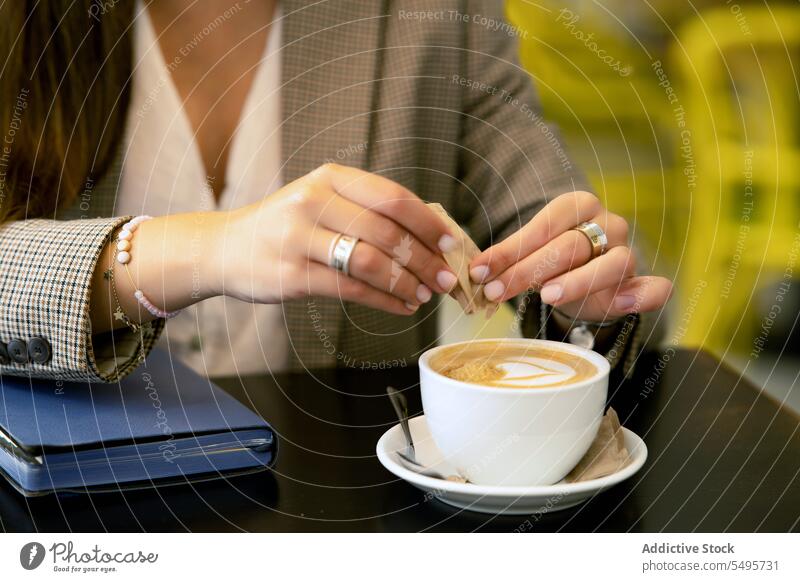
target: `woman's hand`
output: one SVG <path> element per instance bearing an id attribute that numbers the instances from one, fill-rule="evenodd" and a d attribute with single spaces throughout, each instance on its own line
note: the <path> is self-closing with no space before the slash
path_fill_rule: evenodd
<path id="1" fill-rule="evenodd" d="M 112 301 L 105 272 L 114 262 L 116 243 L 112 240 L 106 245 L 96 265 L 92 286 L 105 292 L 93 293 L 90 309 L 93 332 L 99 333 L 124 325 L 114 314 L 117 306 L 144 323 L 154 317 L 139 306 L 133 292 L 138 289 L 163 310 L 174 311 L 214 296 L 225 295 L 255 303 L 271 303 L 311 295 L 323 295 L 356 302 L 392 313 L 410 315 L 437 293 L 449 292 L 458 281 L 440 253 L 457 243 L 441 219 L 411 192 L 391 180 L 350 167 L 327 164 L 252 205 L 229 212 L 201 212 L 160 216 L 138 225 L 128 266 L 131 278 L 120 273 L 114 278 L 118 305 Z M 328 266 L 331 241 L 341 233 L 360 238 L 350 258 L 349 277 Z"/>
<path id="2" fill-rule="evenodd" d="M 214 292 L 253 302 L 270 303 L 311 295 L 336 297 L 397 314 L 411 315 L 435 293 L 449 292 L 456 283 L 456 277 L 439 253 L 455 243 L 444 222 L 414 194 L 389 179 L 354 168 L 328 163 L 257 203 L 222 215 L 212 260 L 216 262 Z M 349 277 L 328 266 L 331 243 L 340 232 L 360 238 L 350 260 Z"/>
<path id="3" fill-rule="evenodd" d="M 487 298 L 498 302 L 510 299 L 529 289 L 539 289 L 543 302 L 556 306 L 566 315 L 590 321 L 603 321 L 630 313 L 652 311 L 661 308 L 670 297 L 672 285 L 667 278 L 651 276 L 635 276 L 635 256 L 627 245 L 628 225 L 625 219 L 607 211 L 593 194 L 578 191 L 561 195 L 544 207 L 531 221 L 512 236 L 486 250 L 472 261 L 470 273 L 474 281 L 486 283 L 484 291 Z M 583 222 L 595 222 L 607 233 L 608 251 L 592 260 L 592 245 L 584 234 L 572 229 Z"/>

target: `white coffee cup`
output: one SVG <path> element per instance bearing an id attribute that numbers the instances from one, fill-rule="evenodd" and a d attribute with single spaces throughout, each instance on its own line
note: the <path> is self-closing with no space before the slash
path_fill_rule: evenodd
<path id="1" fill-rule="evenodd" d="M 458 344 L 437 347 L 425 352 L 419 360 L 422 402 L 427 423 L 435 443 L 447 461 L 471 482 L 483 485 L 550 485 L 559 481 L 574 467 L 587 451 L 597 432 L 604 412 L 608 388 L 609 363 L 603 356 L 595 352 L 566 343 L 531 339 L 489 339 L 462 343 L 489 342 L 507 344 L 520 343 L 526 346 L 560 350 L 582 357 L 595 365 L 598 372 L 589 379 L 553 387 L 511 388 L 488 386 L 456 380 L 434 371 L 430 366 L 431 359 L 442 350 Z"/>

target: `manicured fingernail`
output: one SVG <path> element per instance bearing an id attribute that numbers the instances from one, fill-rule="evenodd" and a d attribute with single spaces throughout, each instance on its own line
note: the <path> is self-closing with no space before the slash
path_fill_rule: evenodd
<path id="1" fill-rule="evenodd" d="M 437 283 L 446 291 L 448 292 L 454 288 L 457 282 L 457 278 L 456 275 L 449 271 L 442 270 L 437 273 L 436 278 Z"/>
<path id="2" fill-rule="evenodd" d="M 432 297 L 432 292 L 425 284 L 420 284 L 416 291 L 416 296 L 418 300 L 422 303 L 427 303 Z"/>
<path id="3" fill-rule="evenodd" d="M 484 286 L 484 294 L 488 300 L 492 301 L 496 301 L 500 299 L 503 295 L 505 291 L 505 286 L 503 282 L 499 280 L 494 280 Z"/>
<path id="4" fill-rule="evenodd" d="M 628 310 L 636 304 L 637 300 L 635 296 L 621 295 L 616 298 L 614 304 L 616 309 L 621 310 Z"/>
<path id="5" fill-rule="evenodd" d="M 541 301 L 547 304 L 552 304 L 558 301 L 563 295 L 563 287 L 559 284 L 550 284 L 542 288 L 540 292 Z"/>
<path id="6" fill-rule="evenodd" d="M 489 275 L 489 267 L 485 265 L 480 265 L 475 267 L 470 270 L 470 275 L 473 281 L 477 283 L 482 283 Z"/>
<path id="7" fill-rule="evenodd" d="M 409 310 L 413 312 L 415 312 L 417 311 L 419 307 L 418 305 L 414 305 L 410 303 L 406 302 L 408 303 L 405 303 L 405 307 Z"/>
<path id="8" fill-rule="evenodd" d="M 456 241 L 454 237 L 446 234 L 442 235 L 438 242 L 439 249 L 443 252 L 449 252 L 455 250 L 456 246 Z"/>

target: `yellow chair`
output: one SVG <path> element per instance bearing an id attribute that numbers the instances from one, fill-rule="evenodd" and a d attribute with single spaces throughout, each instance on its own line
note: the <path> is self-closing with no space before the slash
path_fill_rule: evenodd
<path id="1" fill-rule="evenodd" d="M 689 346 L 705 346 L 723 354 L 730 349 L 743 353 L 757 352 L 763 343 L 762 322 L 755 316 L 754 299 L 764 285 L 783 282 L 784 274 L 800 275 L 800 258 L 792 258 L 800 246 L 800 151 L 797 138 L 800 119 L 797 78 L 793 77 L 788 54 L 800 49 L 800 7 L 760 7 L 748 4 L 743 12 L 745 20 L 737 23 L 728 7 L 707 11 L 681 29 L 671 52 L 671 61 L 679 72 L 679 94 L 686 111 L 685 153 L 694 157 L 679 159 L 678 171 L 694 169 L 693 179 L 683 175 L 676 188 L 690 201 L 689 226 L 681 258 L 680 297 L 681 312 L 674 336 Z"/>
<path id="2" fill-rule="evenodd" d="M 650 69 L 650 56 L 630 35 L 608 24 L 597 11 L 562 8 L 564 4 L 550 1 L 531 3 L 524 0 L 509 0 L 506 4 L 507 17 L 518 32 L 521 62 L 532 74 L 537 84 L 545 114 L 558 124 L 573 156 L 587 174 L 599 196 L 610 209 L 627 217 L 632 225 L 632 240 L 638 246 L 647 248 L 649 257 L 656 262 L 663 257 L 672 262 L 686 212 L 673 212 L 676 203 L 671 197 L 673 173 L 673 155 L 674 125 L 667 102 Z"/>

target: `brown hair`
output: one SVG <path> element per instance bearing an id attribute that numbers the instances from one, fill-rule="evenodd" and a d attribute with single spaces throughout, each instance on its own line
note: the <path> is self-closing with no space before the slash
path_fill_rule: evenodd
<path id="1" fill-rule="evenodd" d="M 0 67 L 0 223 L 21 218 L 52 217 L 57 209 L 73 201 L 88 179 L 96 180 L 104 173 L 113 159 L 119 138 L 122 134 L 127 110 L 132 53 L 131 30 L 134 2 L 130 0 L 105 1 L 93 0 L 16 0 L 0 2 L 0 55 L 7 55 Z"/>

